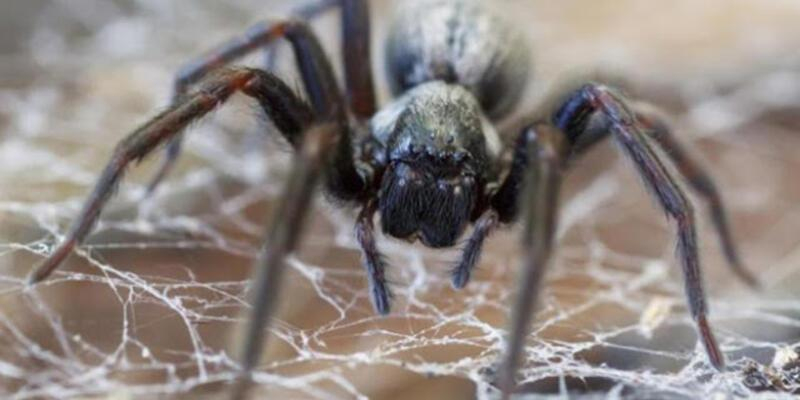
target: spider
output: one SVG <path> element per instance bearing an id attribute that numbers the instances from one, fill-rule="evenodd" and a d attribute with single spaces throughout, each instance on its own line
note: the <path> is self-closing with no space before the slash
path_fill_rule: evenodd
<path id="1" fill-rule="evenodd" d="M 280 204 L 268 228 L 263 252 L 257 261 L 251 291 L 254 306 L 244 340 L 240 382 L 248 382 L 265 341 L 263 332 L 275 308 L 287 254 L 297 249 L 316 185 L 340 206 L 360 207 L 355 230 L 362 252 L 372 302 L 377 313 L 389 314 L 392 296 L 385 277 L 387 263 L 376 245 L 374 218 L 379 213 L 381 230 L 392 237 L 420 242 L 431 248 L 454 247 L 472 224 L 460 261 L 452 271 L 452 286 L 462 289 L 469 281 L 486 238 L 500 226 L 521 220 L 523 227 L 519 286 L 510 321 L 509 338 L 495 383 L 506 398 L 510 394 L 546 267 L 552 254 L 560 183 L 570 164 L 602 139 L 611 136 L 630 160 L 657 201 L 677 226 L 678 250 L 689 308 L 710 363 L 721 371 L 725 362 L 707 319 L 708 310 L 702 282 L 693 207 L 651 146 L 653 142 L 662 148 L 691 187 L 708 203 L 713 223 L 732 271 L 753 287 L 758 281 L 743 267 L 729 229 L 723 203 L 711 178 L 677 141 L 663 117 L 650 106 L 627 99 L 619 90 L 594 81 L 559 89 L 548 106 L 535 110 L 513 130 L 498 132 L 494 125 L 509 114 L 522 96 L 531 64 L 524 36 L 474 0 L 414 0 L 400 6 L 389 33 L 385 61 L 395 99 L 378 110 L 371 67 L 368 0 L 314 0 L 290 18 L 271 20 L 257 25 L 182 68 L 175 77 L 173 104 L 122 140 L 64 240 L 28 277 L 31 284 L 45 279 L 88 234 L 127 168 L 166 143 L 167 155 L 149 190 L 154 190 L 178 157 L 183 129 L 227 101 L 236 92 L 253 98 L 296 152 Z M 290 43 L 303 81 L 305 95 L 297 93 L 269 70 L 230 66 L 232 62 L 253 51 L 267 49 L 281 37 Z M 330 63 L 308 21 L 334 7 L 341 10 L 345 92 L 341 91 Z"/>

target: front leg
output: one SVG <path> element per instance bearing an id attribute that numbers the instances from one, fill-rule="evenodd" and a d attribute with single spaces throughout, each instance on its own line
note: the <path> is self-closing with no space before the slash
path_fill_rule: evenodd
<path id="1" fill-rule="evenodd" d="M 619 94 L 601 85 L 589 84 L 582 87 L 576 94 L 582 100 L 580 109 L 600 113 L 607 119 L 608 129 L 634 164 L 648 187 L 668 215 L 675 221 L 678 231 L 678 251 L 682 266 L 689 309 L 695 321 L 702 342 L 712 365 L 720 371 L 725 365 L 724 355 L 720 350 L 707 319 L 708 310 L 702 277 L 698 251 L 695 216 L 693 208 L 682 191 L 647 142 L 645 135 L 633 112 Z"/>
<path id="2" fill-rule="evenodd" d="M 759 289 L 761 285 L 758 279 L 750 271 L 746 269 L 739 255 L 730 227 L 723 200 L 710 174 L 705 170 L 700 162 L 693 157 L 691 153 L 676 136 L 663 116 L 652 107 L 645 104 L 637 103 L 634 107 L 637 119 L 646 129 L 647 134 L 661 147 L 666 155 L 671 159 L 678 171 L 701 198 L 704 199 L 710 212 L 711 221 L 716 231 L 729 267 L 733 273 L 752 288 Z"/>
<path id="3" fill-rule="evenodd" d="M 315 185 L 333 155 L 329 149 L 336 146 L 336 142 L 343 140 L 342 133 L 348 131 L 342 120 L 319 115 L 326 109 L 311 109 L 297 98 L 286 104 L 303 105 L 300 109 L 287 113 L 280 113 L 281 106 L 270 103 L 270 98 L 291 92 L 277 77 L 263 71 L 244 68 L 223 71 L 203 83 L 200 90 L 186 97 L 177 104 L 155 117 L 121 141 L 84 205 L 80 215 L 71 225 L 67 235 L 55 251 L 28 276 L 28 283 L 32 284 L 45 279 L 88 234 L 131 163 L 142 159 L 162 144 L 178 135 L 190 124 L 220 106 L 235 93 L 240 92 L 256 99 L 266 108 L 271 107 L 267 114 L 281 115 L 275 125 L 301 127 L 297 132 L 288 132 L 297 149 L 293 167 L 277 210 L 267 231 L 263 252 L 255 266 L 255 276 L 251 292 L 253 308 L 243 345 L 241 380 L 236 384 L 235 397 L 245 394 L 251 372 L 259 358 L 264 340 L 263 331 L 275 306 L 285 266 L 284 257 L 295 250 L 309 210 Z M 310 120 L 296 120 L 295 116 L 305 114 L 315 117 Z"/>
<path id="4" fill-rule="evenodd" d="M 506 351 L 498 375 L 498 385 L 504 399 L 508 398 L 514 387 L 514 377 L 521 357 L 524 353 L 524 343 L 536 309 L 542 281 L 551 257 L 556 229 L 558 208 L 558 201 L 564 164 L 569 148 L 562 131 L 547 123 L 537 123 L 523 129 L 517 142 L 513 166 L 501 189 L 495 197 L 495 204 L 513 204 L 511 209 L 504 207 L 497 211 L 506 216 L 516 215 L 516 202 L 521 200 L 524 229 L 521 243 L 524 253 L 516 296 L 510 318 L 509 336 Z M 508 200 L 503 196 L 515 196 Z"/>
<path id="5" fill-rule="evenodd" d="M 161 144 L 173 138 L 185 129 L 187 125 L 207 114 L 219 105 L 225 102 L 234 92 L 241 91 L 252 84 L 258 72 L 250 70 L 241 69 L 228 71 L 209 81 L 196 93 L 158 115 L 137 129 L 118 144 L 111 159 L 106 166 L 85 203 L 79 216 L 72 223 L 66 236 L 55 250 L 28 275 L 28 285 L 46 279 L 88 234 L 122 178 L 127 167 L 133 162 L 142 159 Z"/>
<path id="6" fill-rule="evenodd" d="M 578 156 L 607 135 L 611 133 L 634 163 L 649 188 L 666 212 L 676 223 L 678 230 L 678 250 L 683 270 L 689 307 L 711 364 L 721 371 L 725 362 L 707 319 L 708 310 L 702 282 L 693 209 L 683 193 L 648 144 L 642 128 L 633 113 L 619 95 L 604 86 L 589 84 L 569 94 L 550 120 L 551 124 L 537 124 L 527 129 L 517 141 L 510 171 L 491 202 L 503 222 L 511 222 L 521 210 L 525 219 L 525 233 L 523 243 L 527 251 L 517 296 L 511 319 L 509 344 L 498 377 L 498 385 L 507 399 L 513 387 L 514 376 L 523 349 L 543 273 L 550 255 L 555 227 L 559 174 L 571 158 Z M 532 143 L 537 143 L 533 148 L 527 147 Z"/>
<path id="7" fill-rule="evenodd" d="M 349 144 L 349 130 L 342 120 L 330 111 L 336 107 L 335 96 L 328 94 L 333 104 L 309 106 L 278 78 L 267 72 L 245 68 L 223 70 L 202 84 L 200 89 L 144 124 L 120 142 L 84 206 L 79 217 L 73 222 L 66 236 L 55 250 L 28 277 L 29 284 L 41 281 L 51 274 L 58 266 L 88 234 L 121 179 L 126 169 L 131 163 L 142 159 L 158 147 L 181 133 L 189 124 L 207 114 L 226 101 L 234 92 L 240 92 L 256 99 L 286 137 L 299 148 L 303 141 L 303 134 L 313 123 L 330 122 L 339 127 L 337 140 L 330 145 L 347 153 L 340 155 L 325 148 L 330 161 L 339 160 L 332 165 L 336 179 L 346 179 L 349 184 L 345 189 L 359 190 L 367 184 L 351 159 L 349 163 L 342 162 L 351 152 Z M 310 76 L 306 85 L 317 90 L 327 86 L 318 84 L 319 78 Z M 346 142 L 348 146 L 342 146 L 341 142 Z"/>
<path id="8" fill-rule="evenodd" d="M 292 168 L 276 210 L 266 231 L 264 246 L 254 267 L 254 277 L 249 290 L 249 303 L 253 305 L 244 333 L 242 351 L 239 358 L 242 362 L 239 379 L 235 382 L 230 398 L 236 400 L 245 398 L 251 383 L 252 372 L 261 356 L 267 337 L 264 331 L 277 305 L 286 265 L 285 260 L 286 256 L 296 250 L 312 204 L 314 189 L 319 178 L 322 174 L 326 159 L 326 149 L 334 142 L 341 127 L 333 123 L 312 126 L 304 135 L 304 139 L 294 158 Z"/>
<path id="9" fill-rule="evenodd" d="M 302 46 L 298 38 L 308 37 L 295 21 L 288 20 L 259 23 L 251 28 L 243 36 L 234 38 L 226 42 L 204 55 L 186 64 L 180 68 L 174 78 L 171 105 L 178 104 L 188 93 L 190 88 L 198 82 L 204 79 L 210 73 L 256 50 L 269 45 L 281 37 L 287 37 L 297 51 L 299 63 L 306 59 L 324 57 L 324 54 L 312 54 L 307 46 Z M 178 134 L 170 140 L 166 147 L 165 157 L 147 188 L 147 194 L 151 195 L 163 180 L 171 171 L 180 155 L 183 139 L 182 135 Z"/>
<path id="10" fill-rule="evenodd" d="M 309 72 L 307 68 L 309 64 L 318 63 L 327 58 L 321 47 L 315 44 L 309 45 L 310 40 L 316 41 L 305 20 L 316 16 L 338 5 L 342 8 L 342 30 L 347 92 L 351 111 L 357 118 L 368 118 L 375 112 L 376 104 L 371 66 L 369 10 L 367 0 L 315 0 L 298 8 L 297 19 L 287 19 L 257 24 L 246 31 L 244 35 L 231 39 L 208 53 L 184 65 L 177 73 L 173 85 L 172 105 L 188 93 L 190 88 L 213 71 L 229 64 L 257 50 L 269 47 L 278 39 L 285 37 L 291 44 L 305 81 Z M 167 146 L 165 157 L 148 187 L 147 193 L 151 195 L 173 168 L 181 152 L 182 136 L 178 134 Z M 332 74 L 325 82 L 336 87 L 336 81 Z M 336 104 L 343 110 L 347 108 L 337 100 Z"/>
<path id="11" fill-rule="evenodd" d="M 391 309 L 391 303 L 392 293 L 386 281 L 385 270 L 387 264 L 385 258 L 378 249 L 374 234 L 374 225 L 373 221 L 377 208 L 377 204 L 376 200 L 369 200 L 363 208 L 358 217 L 356 225 L 356 234 L 361 250 L 363 258 L 364 266 L 367 271 L 372 302 L 376 312 L 382 315 L 387 315 Z"/>

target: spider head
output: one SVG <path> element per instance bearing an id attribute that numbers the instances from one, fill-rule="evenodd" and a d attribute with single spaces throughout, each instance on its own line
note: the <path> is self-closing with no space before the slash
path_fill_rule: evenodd
<path id="1" fill-rule="evenodd" d="M 425 245 L 436 248 L 453 246 L 466 228 L 473 210 L 477 196 L 477 183 L 474 175 L 466 171 L 442 171 L 428 164 L 403 161 L 391 162 L 383 179 L 379 201 L 383 231 L 393 236 L 412 240 L 419 238 Z"/>
<path id="2" fill-rule="evenodd" d="M 480 106 L 471 94 L 461 87 L 434 82 L 412 91 L 386 142 L 388 166 L 384 174 L 379 195 L 379 203 L 384 232 L 398 238 L 419 239 L 426 245 L 432 247 L 446 247 L 454 245 L 470 221 L 485 180 L 490 158 Z"/>

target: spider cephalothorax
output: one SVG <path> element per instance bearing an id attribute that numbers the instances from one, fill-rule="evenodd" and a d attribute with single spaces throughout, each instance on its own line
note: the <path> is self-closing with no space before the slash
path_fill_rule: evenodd
<path id="1" fill-rule="evenodd" d="M 255 99 L 297 153 L 285 192 L 271 224 L 253 284 L 253 312 L 243 348 L 242 375 L 247 378 L 257 361 L 263 342 L 262 331 L 275 305 L 286 255 L 297 248 L 315 185 L 321 179 L 328 194 L 342 205 L 361 206 L 355 232 L 362 249 L 373 303 L 378 313 L 389 313 L 391 296 L 385 277 L 386 263 L 375 242 L 373 219 L 380 212 L 382 230 L 393 237 L 420 241 L 429 247 L 453 247 L 472 223 L 461 260 L 452 271 L 454 288 L 467 285 L 485 240 L 499 224 L 520 220 L 524 227 L 519 289 L 511 320 L 509 343 L 497 384 L 506 396 L 510 392 L 542 277 L 553 247 L 560 180 L 569 163 L 599 140 L 611 135 L 636 168 L 662 208 L 677 223 L 679 259 L 685 276 L 689 308 L 712 365 L 721 369 L 725 362 L 710 328 L 702 282 L 692 206 L 651 147 L 652 142 L 662 147 L 691 186 L 706 200 L 732 271 L 753 285 L 756 281 L 741 265 L 727 223 L 721 199 L 710 178 L 677 141 L 662 118 L 649 107 L 628 101 L 617 90 L 592 82 L 560 90 L 553 105 L 530 114 L 544 116 L 513 131 L 497 134 L 493 122 L 508 114 L 522 94 L 528 71 L 528 54 L 521 34 L 472 0 L 418 0 L 404 2 L 389 36 L 386 64 L 397 98 L 377 112 L 371 67 L 367 0 L 316 0 L 299 9 L 297 18 L 264 22 L 183 68 L 176 78 L 173 104 L 120 143 L 81 213 L 58 248 L 29 276 L 30 283 L 46 278 L 87 235 L 128 165 L 169 142 L 168 155 L 151 188 L 169 171 L 179 153 L 181 132 L 193 121 L 212 111 L 237 91 Z M 303 98 L 272 73 L 259 69 L 222 67 L 256 49 L 267 47 L 280 37 L 292 44 L 308 98 Z M 342 11 L 346 101 L 325 54 L 305 20 L 337 5 Z"/>
<path id="2" fill-rule="evenodd" d="M 484 130 L 482 110 L 473 95 L 461 86 L 432 81 L 415 87 L 385 111 L 374 118 L 373 134 L 382 144 L 388 164 L 384 172 L 378 197 L 383 230 L 394 237 L 409 238 L 419 237 L 424 244 L 433 247 L 452 247 L 472 219 L 473 212 L 484 193 L 487 182 L 495 179 L 492 166 L 498 155 L 499 145 L 494 131 L 489 124 Z M 398 115 L 394 109 L 401 110 Z"/>

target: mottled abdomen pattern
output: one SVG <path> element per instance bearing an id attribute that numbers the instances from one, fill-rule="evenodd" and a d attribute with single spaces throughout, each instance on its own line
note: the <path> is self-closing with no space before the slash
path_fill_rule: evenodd
<path id="1" fill-rule="evenodd" d="M 398 94 L 425 82 L 439 80 L 464 86 L 474 94 L 489 117 L 496 120 L 509 112 L 522 95 L 528 75 L 530 62 L 527 44 L 522 35 L 501 19 L 484 10 L 480 1 L 472 0 L 409 0 L 399 5 L 389 36 L 387 45 L 386 64 L 393 91 Z"/>

